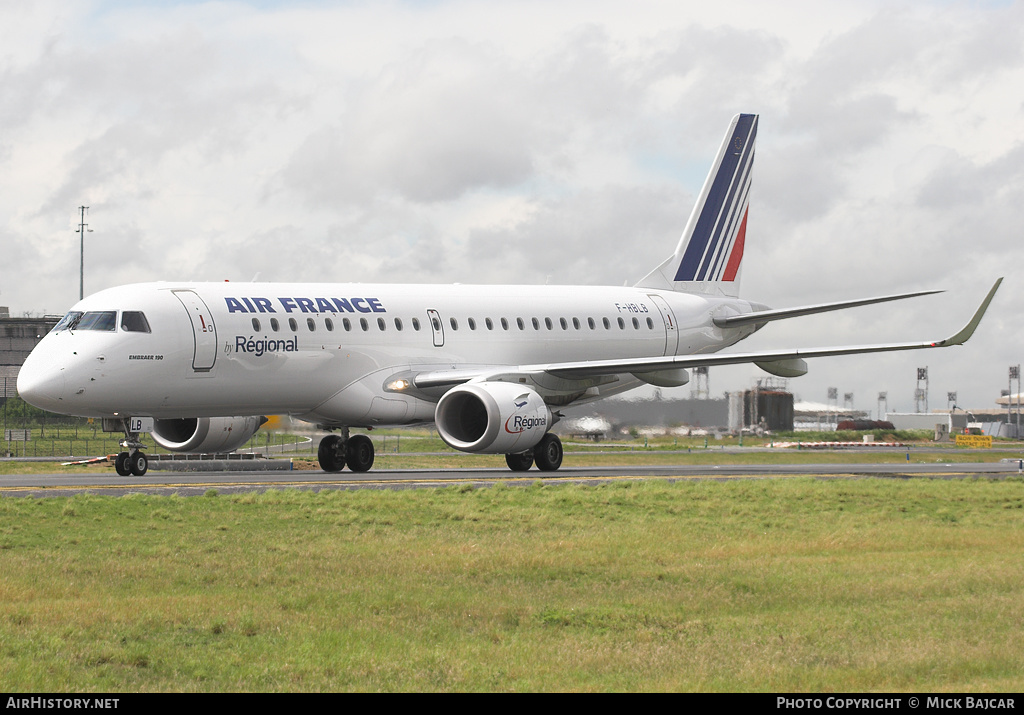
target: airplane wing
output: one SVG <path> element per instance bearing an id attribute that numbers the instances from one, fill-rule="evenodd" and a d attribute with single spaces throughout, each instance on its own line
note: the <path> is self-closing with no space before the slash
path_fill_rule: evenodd
<path id="1" fill-rule="evenodd" d="M 564 379 L 585 379 L 616 374 L 653 372 L 665 370 L 746 363 L 782 363 L 808 358 L 946 347 L 965 343 L 974 333 L 1001 283 L 1000 277 L 994 284 L 969 322 L 957 333 L 944 339 L 920 342 L 887 343 L 836 347 L 738 353 L 717 353 L 643 358 L 584 361 L 515 366 L 496 366 L 492 368 L 479 368 L 422 372 L 412 377 L 412 383 L 418 388 L 442 387 L 486 379 L 490 376 L 517 374 L 525 375 L 545 373 Z M 904 296 L 890 296 L 881 300 L 897 299 Z"/>

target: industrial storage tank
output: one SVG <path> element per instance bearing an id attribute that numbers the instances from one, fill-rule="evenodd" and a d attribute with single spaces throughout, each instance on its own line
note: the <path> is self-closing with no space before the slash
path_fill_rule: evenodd
<path id="1" fill-rule="evenodd" d="M 792 431 L 794 427 L 794 398 L 792 393 L 786 391 L 769 389 L 745 390 L 743 399 L 744 425 L 755 428 L 759 426 L 774 431 Z"/>

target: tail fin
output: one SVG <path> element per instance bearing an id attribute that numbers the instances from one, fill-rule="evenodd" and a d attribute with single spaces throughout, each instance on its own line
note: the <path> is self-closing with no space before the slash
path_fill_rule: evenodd
<path id="1" fill-rule="evenodd" d="M 744 245 L 758 115 L 740 114 L 734 117 L 674 254 L 636 285 L 642 287 L 737 296 Z"/>

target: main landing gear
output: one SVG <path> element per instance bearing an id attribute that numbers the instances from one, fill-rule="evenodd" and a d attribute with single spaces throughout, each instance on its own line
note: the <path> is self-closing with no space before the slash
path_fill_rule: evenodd
<path id="1" fill-rule="evenodd" d="M 524 452 L 505 455 L 507 465 L 512 471 L 521 472 L 528 471 L 535 462 L 540 471 L 555 471 L 561 466 L 563 455 L 563 449 L 559 438 L 551 433 L 547 433 L 533 450 Z"/>
<path id="2" fill-rule="evenodd" d="M 321 440 L 318 452 L 318 461 L 322 469 L 327 472 L 339 472 L 347 465 L 352 472 L 366 472 L 372 467 L 375 454 L 371 439 L 365 435 L 355 435 L 350 437 L 348 428 L 342 428 L 342 435 L 328 435 Z"/>
<path id="3" fill-rule="evenodd" d="M 341 435 L 328 435 L 321 440 L 318 450 L 318 461 L 322 469 L 327 472 L 341 472 L 347 465 L 352 472 L 366 472 L 372 467 L 374 460 L 374 448 L 369 436 L 362 435 L 349 436 L 348 428 L 342 428 Z M 556 471 L 561 465 L 563 457 L 563 449 L 560 440 L 555 434 L 547 433 L 533 450 L 505 455 L 507 465 L 512 471 L 523 472 L 527 471 L 535 464 L 540 471 Z"/>
<path id="4" fill-rule="evenodd" d="M 139 441 L 139 433 L 128 431 L 128 419 L 124 419 L 124 428 L 126 439 L 121 441 L 120 445 L 128 451 L 119 452 L 114 462 L 115 470 L 119 476 L 144 476 L 148 470 L 148 457 L 140 450 L 146 446 Z"/>

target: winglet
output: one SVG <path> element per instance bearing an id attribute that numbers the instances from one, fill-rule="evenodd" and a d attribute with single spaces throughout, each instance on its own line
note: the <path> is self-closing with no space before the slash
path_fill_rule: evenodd
<path id="1" fill-rule="evenodd" d="M 933 343 L 933 347 L 942 347 L 963 344 L 973 335 L 1003 279 L 1001 276 L 994 284 L 984 300 L 968 324 L 955 335 L 943 340 Z"/>

